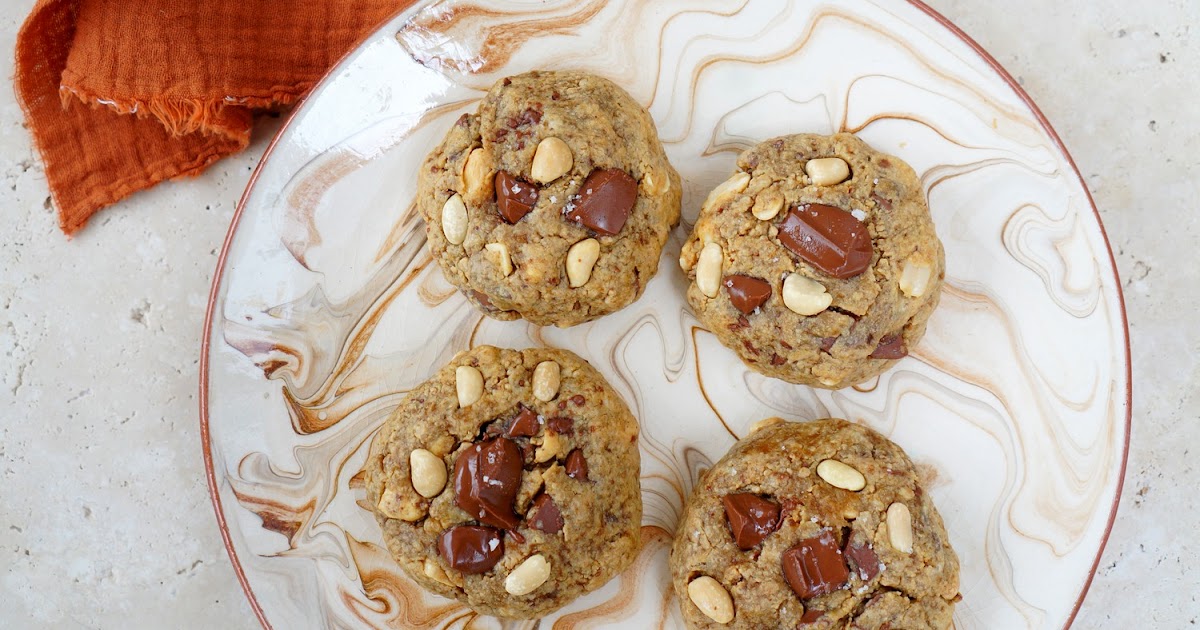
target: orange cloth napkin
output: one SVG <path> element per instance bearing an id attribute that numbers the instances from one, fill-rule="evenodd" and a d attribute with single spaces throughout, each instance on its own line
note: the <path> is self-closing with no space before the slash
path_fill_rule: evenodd
<path id="1" fill-rule="evenodd" d="M 199 174 L 208 164 L 247 147 L 255 111 L 279 108 L 300 100 L 330 67 L 376 27 L 413 1 L 403 0 L 40 0 L 22 27 L 17 40 L 15 84 L 59 214 L 60 227 L 68 236 L 80 229 L 97 210 L 165 179 Z"/>

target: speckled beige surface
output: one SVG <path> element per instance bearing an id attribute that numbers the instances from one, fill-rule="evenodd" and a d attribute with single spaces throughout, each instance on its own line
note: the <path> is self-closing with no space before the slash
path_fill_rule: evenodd
<path id="1" fill-rule="evenodd" d="M 45 181 L 11 90 L 0 97 L 0 375 L 0 627 L 257 627 L 220 542 L 202 476 L 196 405 L 198 346 L 211 274 L 233 207 L 270 135 L 263 128 L 249 152 L 218 164 L 202 177 L 137 195 L 102 214 L 72 242 L 62 238 L 48 205 Z M 1200 478 L 1192 451 L 1200 448 L 1200 394 L 1193 384 L 1200 378 L 1200 329 L 1188 315 L 1200 307 L 1200 269 L 1194 264 L 1200 224 L 1194 211 L 1200 192 L 1200 167 L 1190 151 L 1200 140 L 1200 125 L 1189 103 L 1200 90 L 1199 4 L 1183 0 L 1137 5 L 1109 0 L 983 2 L 979 0 L 930 0 L 931 4 L 969 32 L 1023 83 L 1063 137 L 1096 197 L 1124 283 L 1133 339 L 1134 429 L 1121 512 L 1076 627 L 1185 627 L 1200 619 L 1200 603 L 1187 597 L 1129 599 L 1151 582 L 1161 591 L 1190 593 L 1200 550 L 1180 535 L 1200 519 L 1200 506 L 1192 496 Z M 17 29 L 33 0 L 7 0 L 0 21 L 0 47 L 11 52 Z M 3 57 L 5 76 L 12 75 L 11 56 Z"/>

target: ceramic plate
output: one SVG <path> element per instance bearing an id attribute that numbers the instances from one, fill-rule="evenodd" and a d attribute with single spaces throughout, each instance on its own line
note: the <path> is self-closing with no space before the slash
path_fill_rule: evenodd
<path id="1" fill-rule="evenodd" d="M 801 420 L 836 415 L 877 428 L 904 447 L 921 468 L 962 562 L 962 600 L 955 613 L 957 628 L 1058 628 L 1069 624 L 1089 583 L 1108 533 L 1122 480 L 1129 427 L 1129 365 L 1126 324 L 1114 265 L 1093 204 L 1065 148 L 1025 94 L 980 48 L 929 8 L 910 0 L 662 0 L 498 2 L 424 2 L 396 17 L 337 66 L 277 135 L 237 210 L 214 282 L 201 370 L 203 448 L 218 519 L 237 573 L 261 622 L 279 628 L 357 627 L 486 628 L 506 625 L 423 592 L 401 574 L 381 545 L 380 531 L 364 504 L 361 469 L 371 436 L 406 392 L 458 352 L 475 344 L 564 347 L 584 356 L 614 384 L 641 420 L 644 551 L 625 574 L 549 618 L 506 627 L 682 627 L 666 571 L 669 541 L 694 480 L 757 420 L 773 414 Z M 449 126 L 501 76 L 533 69 L 583 69 L 614 79 L 649 109 L 685 186 L 684 221 L 665 248 L 659 272 L 640 301 L 595 323 L 564 330 L 486 319 L 471 308 L 432 264 L 413 204 L 416 167 Z M 876 148 L 905 158 L 920 174 L 946 254 L 947 286 L 924 341 L 889 373 L 856 389 L 828 393 L 751 373 L 695 320 L 685 302 L 678 252 L 707 191 L 729 174 L 739 151 L 775 134 L 854 131 Z"/>

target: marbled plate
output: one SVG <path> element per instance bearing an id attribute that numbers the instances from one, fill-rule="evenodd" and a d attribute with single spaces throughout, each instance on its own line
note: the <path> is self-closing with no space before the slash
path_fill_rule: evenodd
<path id="1" fill-rule="evenodd" d="M 1068 626 L 1089 583 L 1114 515 L 1126 457 L 1130 401 L 1127 329 L 1114 265 L 1093 204 L 1063 146 L 1028 98 L 989 56 L 947 22 L 916 0 L 702 0 L 423 2 L 397 17 L 335 68 L 277 136 L 238 208 L 217 270 L 202 353 L 201 414 L 204 452 L 219 523 L 241 581 L 261 622 L 278 627 L 500 627 L 504 624 L 418 590 L 392 563 L 364 501 L 360 471 L 371 436 L 405 392 L 460 350 L 475 344 L 564 346 L 586 357 L 617 387 L 641 419 L 645 550 L 626 574 L 541 623 L 541 627 L 681 627 L 666 569 L 668 542 L 695 477 L 761 417 L 845 417 L 877 428 L 901 444 L 920 465 L 961 558 L 963 599 L 955 616 L 959 629 Z M 640 302 L 594 323 L 563 331 L 482 318 L 444 281 L 424 246 L 423 226 L 414 211 L 415 168 L 444 131 L 501 76 L 535 68 L 582 68 L 614 79 L 648 107 L 685 185 L 684 222 L 667 245 L 659 273 Z M 866 386 L 841 392 L 815 391 L 753 374 L 696 322 L 683 300 L 685 282 L 675 260 L 706 191 L 727 176 L 739 151 L 773 134 L 851 130 L 877 148 L 905 158 L 921 176 L 947 256 L 947 287 L 924 341 L 893 370 Z"/>

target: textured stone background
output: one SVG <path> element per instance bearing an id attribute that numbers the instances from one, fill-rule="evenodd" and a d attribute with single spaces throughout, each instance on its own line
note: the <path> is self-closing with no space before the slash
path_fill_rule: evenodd
<path id="1" fill-rule="evenodd" d="M 199 179 L 160 186 L 106 210 L 72 242 L 58 233 L 42 172 L 11 90 L 0 92 L 0 448 L 0 627 L 256 627 L 218 537 L 202 474 L 196 402 L 199 339 L 211 272 L 238 197 L 276 124 L 263 128 L 249 151 L 219 163 Z M 1125 490 L 1117 523 L 1076 628 L 1187 627 L 1200 617 L 1193 566 L 1200 564 L 1200 545 L 1193 534 L 1200 510 L 1194 494 L 1200 480 L 1190 449 L 1200 454 L 1200 371 L 1196 357 L 1200 352 L 1200 259 L 1197 255 L 1200 162 L 1191 151 L 1200 146 L 1199 2 L 1187 0 L 1134 3 L 1113 0 L 1007 0 L 928 0 L 989 50 L 1033 95 L 1073 153 L 1101 210 L 1124 282 L 1133 338 L 1135 425 Z M 11 77 L 14 37 L 33 0 L 0 0 L 0 62 Z"/>

